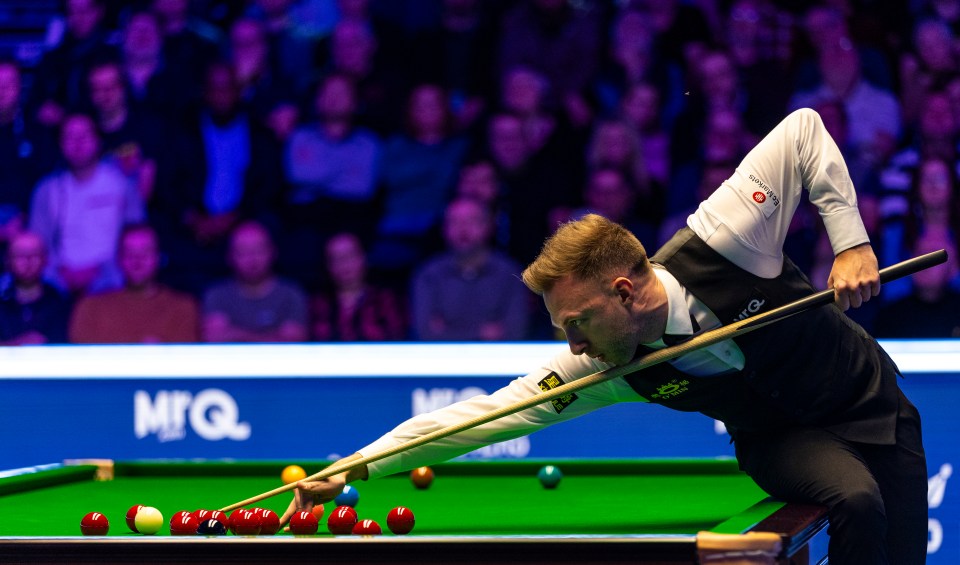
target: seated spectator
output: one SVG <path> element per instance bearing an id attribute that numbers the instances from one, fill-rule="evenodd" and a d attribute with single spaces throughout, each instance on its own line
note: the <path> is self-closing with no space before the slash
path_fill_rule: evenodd
<path id="1" fill-rule="evenodd" d="M 314 103 L 318 120 L 313 123 L 299 126 L 289 138 L 285 148 L 284 170 L 289 189 L 285 221 L 286 237 L 283 251 L 298 249 L 295 255 L 281 254 L 280 261 L 287 271 L 296 273 L 308 284 L 319 277 L 315 271 L 322 262 L 321 252 L 324 240 L 335 232 L 348 231 L 370 234 L 376 225 L 376 183 L 381 152 L 381 142 L 376 134 L 355 124 L 357 101 L 356 90 L 352 81 L 344 75 L 329 75 L 317 87 Z"/>
<path id="2" fill-rule="evenodd" d="M 238 82 L 241 98 L 255 119 L 270 130 L 278 141 L 285 141 L 293 131 L 299 115 L 295 102 L 293 87 L 279 69 L 270 63 L 276 59 L 271 58 L 270 49 L 264 24 L 254 18 L 240 18 L 232 24 L 229 31 L 230 62 Z"/>
<path id="3" fill-rule="evenodd" d="M 311 338 L 318 341 L 389 341 L 403 339 L 407 333 L 406 321 L 401 302 L 391 289 L 374 285 L 367 281 L 366 257 L 359 236 L 345 232 L 332 236 L 325 245 L 326 266 L 330 284 L 330 289 L 311 297 Z"/>
<path id="4" fill-rule="evenodd" d="M 517 340 L 526 338 L 530 314 L 528 298 L 518 277 L 521 267 L 511 259 L 489 246 L 493 228 L 490 211 L 473 200 L 459 199 L 452 202 L 447 208 L 444 221 L 444 237 L 449 251 L 427 262 L 414 277 L 412 287 L 413 319 L 414 329 L 419 340 L 438 341 L 458 340 L 465 341 L 480 340 L 484 341 Z"/>
<path id="5" fill-rule="evenodd" d="M 75 114 L 64 117 L 60 137 L 60 147 L 67 169 L 47 175 L 36 187 L 31 205 L 30 228 L 42 238 L 49 252 L 47 278 L 68 291 L 79 294 L 119 287 L 122 281 L 116 263 L 117 246 L 121 229 L 125 224 L 144 221 L 144 206 L 137 189 L 118 168 L 101 157 L 101 143 L 94 120 L 88 115 Z"/>
<path id="6" fill-rule="evenodd" d="M 67 342 L 67 326 L 71 306 L 69 298 L 57 288 L 42 280 L 47 258 L 46 248 L 42 239 L 32 232 L 20 232 L 12 237 L 7 253 L 7 264 L 9 271 L 0 281 L 0 345 L 30 345 Z"/>
<path id="7" fill-rule="evenodd" d="M 208 67 L 203 84 L 203 104 L 199 112 L 191 116 L 191 124 L 183 136 L 169 142 L 178 144 L 175 171 L 166 171 L 164 186 L 169 189 L 154 195 L 158 218 L 155 223 L 160 233 L 162 246 L 170 255 L 170 269 L 178 279 L 175 285 L 199 295 L 213 281 L 223 277 L 228 270 L 223 263 L 228 237 L 234 227 L 244 220 L 253 219 L 267 223 L 274 221 L 282 191 L 280 146 L 269 132 L 247 114 L 240 103 L 239 91 L 232 67 L 219 61 Z"/>
<path id="8" fill-rule="evenodd" d="M 651 83 L 638 83 L 629 87 L 620 102 L 620 115 L 639 135 L 641 148 L 640 152 L 644 162 L 644 166 L 651 181 L 657 183 L 662 187 L 668 185 L 670 169 L 670 136 L 661 119 L 663 105 L 660 94 Z"/>
<path id="9" fill-rule="evenodd" d="M 439 250 L 438 234 L 445 204 L 453 193 L 458 171 L 467 149 L 466 140 L 451 133 L 451 117 L 446 94 L 442 88 L 424 83 L 411 91 L 406 111 L 407 128 L 405 133 L 393 137 L 384 145 L 380 174 L 383 209 L 374 245 L 371 250 L 371 262 L 379 268 L 397 270 L 406 274 L 427 255 Z"/>
<path id="10" fill-rule="evenodd" d="M 104 62 L 93 65 L 88 76 L 89 94 L 96 121 L 102 136 L 102 149 L 137 188 L 144 202 L 149 202 L 154 191 L 158 172 L 158 156 L 161 152 L 163 140 L 167 138 L 167 131 L 161 120 L 147 111 L 133 107 L 129 103 L 122 67 L 116 62 Z"/>
<path id="11" fill-rule="evenodd" d="M 278 277 L 272 269 L 275 251 L 270 234 L 262 224 L 250 221 L 237 226 L 230 236 L 228 261 L 234 272 L 234 278 L 208 289 L 203 302 L 203 339 L 208 342 L 290 342 L 305 341 L 307 334 L 307 299 L 299 287 Z"/>
<path id="12" fill-rule="evenodd" d="M 160 263 L 160 254 L 157 235 L 150 226 L 137 224 L 125 228 L 121 236 L 118 260 L 125 284 L 122 289 L 81 298 L 75 306 L 69 328 L 69 338 L 72 343 L 186 343 L 199 341 L 199 306 L 192 296 L 171 290 L 156 281 Z"/>
<path id="13" fill-rule="evenodd" d="M 163 37 L 159 18 L 153 12 L 145 10 L 135 10 L 127 16 L 122 32 L 122 72 L 127 89 L 127 96 L 130 106 L 138 111 L 159 115 L 171 120 L 179 120 L 196 101 L 198 81 L 188 80 L 185 76 L 176 74 L 177 69 L 170 66 L 163 56 Z"/>
<path id="14" fill-rule="evenodd" d="M 912 276 L 912 290 L 910 294 L 894 302 L 881 305 L 873 335 L 882 338 L 960 338 L 960 293 L 949 285 L 958 276 L 957 245 L 943 230 L 933 230 L 919 238 L 913 250 L 916 256 L 945 248 L 948 256 L 947 262 L 921 271 Z"/>
<path id="15" fill-rule="evenodd" d="M 116 49 L 109 45 L 109 31 L 104 23 L 105 0 L 70 0 L 63 3 L 64 12 L 62 36 L 55 40 L 57 44 L 44 54 L 34 72 L 34 79 L 30 90 L 32 115 L 41 125 L 56 129 L 70 110 L 78 108 L 84 101 L 84 83 L 89 68 L 95 61 L 115 55 Z"/>
<path id="16" fill-rule="evenodd" d="M 659 224 L 648 222 L 638 216 L 637 192 L 621 169 L 609 166 L 601 166 L 590 172 L 583 194 L 584 207 L 574 211 L 570 219 L 578 219 L 588 214 L 598 214 L 627 228 L 641 241 L 656 241 Z"/>
<path id="17" fill-rule="evenodd" d="M 4 171 L 0 177 L 0 242 L 4 247 L 12 236 L 23 229 L 32 191 L 45 168 L 45 162 L 55 160 L 55 150 L 48 146 L 47 137 L 35 121 L 25 114 L 22 105 L 22 77 L 20 65 L 12 60 L 0 59 L 0 171 Z"/>
<path id="18" fill-rule="evenodd" d="M 604 168 L 613 168 L 618 169 L 629 187 L 634 193 L 633 197 L 644 219 L 651 223 L 656 223 L 663 217 L 665 196 L 663 192 L 663 187 L 652 180 L 647 170 L 640 138 L 627 122 L 619 120 L 602 120 L 597 122 L 586 151 L 586 160 L 591 169 Z M 636 210 L 626 212 L 634 215 Z"/>
<path id="19" fill-rule="evenodd" d="M 789 103 L 790 110 L 806 107 L 816 107 L 821 100 L 837 100 L 844 104 L 848 118 L 850 143 L 855 152 L 851 157 L 876 169 L 892 154 L 900 134 L 900 108 L 897 99 L 890 90 L 873 85 L 864 78 L 860 51 L 848 40 L 843 40 L 835 44 L 823 46 L 819 54 L 820 83 L 814 89 L 797 91 Z"/>

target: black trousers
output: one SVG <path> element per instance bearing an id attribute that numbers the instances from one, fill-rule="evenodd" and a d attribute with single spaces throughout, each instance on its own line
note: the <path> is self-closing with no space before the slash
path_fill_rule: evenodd
<path id="1" fill-rule="evenodd" d="M 736 445 L 739 464 L 767 493 L 785 501 L 821 504 L 829 508 L 829 557 L 831 565 L 861 564 L 866 565 L 912 565 L 925 563 L 927 536 L 927 472 L 918 411 L 901 392 L 895 445 L 877 445 L 849 442 L 826 430 L 815 428 L 798 428 L 762 434 L 738 434 Z"/>

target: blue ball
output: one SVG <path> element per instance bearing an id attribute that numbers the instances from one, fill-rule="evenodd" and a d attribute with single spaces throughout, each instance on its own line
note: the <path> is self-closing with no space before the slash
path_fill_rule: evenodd
<path id="1" fill-rule="evenodd" d="M 359 493 L 357 489 L 347 484 L 342 492 L 342 493 L 335 498 L 335 504 L 338 506 L 345 506 L 356 507 L 359 501 Z"/>
<path id="2" fill-rule="evenodd" d="M 538 470 L 538 477 L 543 487 L 549 489 L 556 488 L 562 478 L 562 474 L 559 468 L 553 465 L 547 465 Z"/>

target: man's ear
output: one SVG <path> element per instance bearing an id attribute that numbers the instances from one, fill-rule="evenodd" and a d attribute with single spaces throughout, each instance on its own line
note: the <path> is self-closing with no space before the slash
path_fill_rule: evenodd
<path id="1" fill-rule="evenodd" d="M 632 301 L 635 288 L 633 282 L 629 277 L 616 277 L 612 283 L 613 289 L 615 291 L 622 303 L 626 303 Z"/>

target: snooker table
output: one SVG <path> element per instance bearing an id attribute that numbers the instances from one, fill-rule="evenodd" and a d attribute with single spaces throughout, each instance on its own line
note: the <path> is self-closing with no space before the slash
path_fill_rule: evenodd
<path id="1" fill-rule="evenodd" d="M 298 463 L 310 474 L 319 471 L 328 462 L 142 461 L 113 463 L 113 480 L 95 480 L 97 465 L 64 465 L 0 479 L 0 563 L 348 563 L 698 563 L 697 532 L 704 531 L 732 534 L 763 530 L 779 534 L 783 548 L 777 563 L 802 564 L 823 562 L 826 551 L 826 519 L 823 507 L 783 503 L 769 498 L 730 459 L 664 460 L 549 460 L 563 471 L 563 479 L 555 490 L 541 487 L 536 472 L 546 461 L 461 461 L 433 466 L 436 476 L 429 490 L 415 489 L 406 473 L 353 484 L 360 491 L 359 519 L 373 518 L 383 527 L 384 536 L 330 536 L 324 523 L 335 505 L 328 503 L 317 536 L 295 536 L 282 532 L 274 536 L 169 536 L 169 517 L 178 510 L 219 509 L 282 485 L 279 476 L 285 464 Z M 133 504 L 156 506 L 164 515 L 164 526 L 156 536 L 131 533 L 123 517 Z M 403 505 L 413 510 L 417 522 L 411 534 L 397 537 L 388 530 L 385 517 L 390 508 Z M 108 536 L 82 537 L 78 522 L 89 511 L 103 512 L 111 522 Z M 258 503 L 281 514 L 291 497 L 285 493 Z"/>

